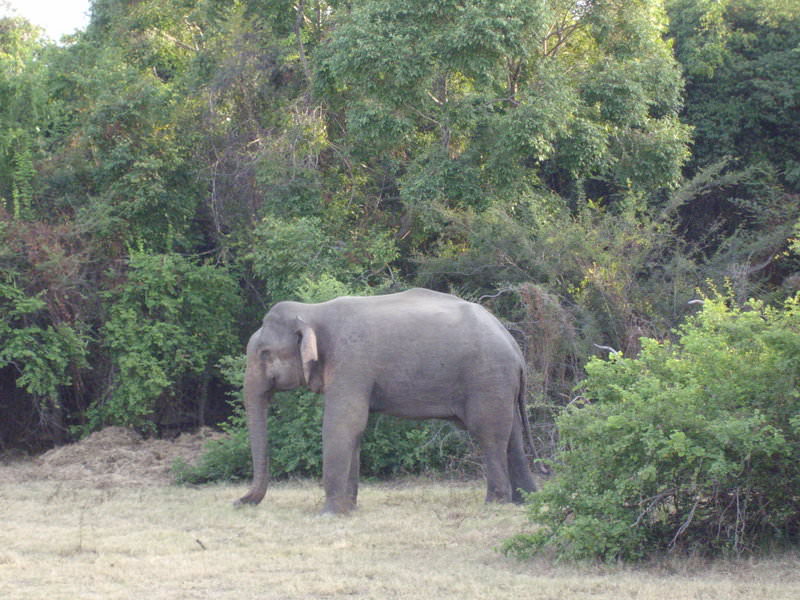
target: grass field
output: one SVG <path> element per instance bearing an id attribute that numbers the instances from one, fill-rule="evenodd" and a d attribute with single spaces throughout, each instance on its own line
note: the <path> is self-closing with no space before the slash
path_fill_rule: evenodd
<path id="1" fill-rule="evenodd" d="M 361 508 L 350 517 L 317 517 L 322 494 L 316 481 L 273 485 L 262 505 L 235 510 L 230 503 L 244 491 L 244 486 L 213 486 L 194 489 L 162 485 L 121 486 L 47 480 L 9 481 L 0 480 L 0 599 L 172 599 L 176 598 L 271 599 L 327 598 L 548 599 L 797 599 L 800 595 L 800 556 L 793 554 L 767 560 L 704 563 L 682 559 L 644 567 L 557 566 L 543 557 L 527 563 L 508 558 L 495 550 L 503 539 L 526 528 L 523 510 L 514 506 L 487 506 L 482 503 L 482 484 L 411 481 L 389 484 L 364 484 L 360 498 Z"/>

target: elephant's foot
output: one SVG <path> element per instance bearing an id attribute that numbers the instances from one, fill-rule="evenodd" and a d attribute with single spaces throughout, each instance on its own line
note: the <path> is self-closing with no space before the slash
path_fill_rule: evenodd
<path id="1" fill-rule="evenodd" d="M 510 503 L 512 500 L 512 495 L 510 490 L 501 491 L 489 488 L 487 492 L 485 500 L 486 503 Z"/>
<path id="2" fill-rule="evenodd" d="M 528 495 L 536 491 L 535 489 L 531 490 L 515 489 L 512 494 L 511 501 L 515 504 L 523 505 L 527 502 Z"/>
<path id="3" fill-rule="evenodd" d="M 491 495 L 487 495 L 484 501 L 488 504 L 508 504 L 512 502 L 512 499 L 509 497 L 502 497 Z"/>
<path id="4" fill-rule="evenodd" d="M 355 499 L 348 497 L 343 497 L 339 498 L 327 498 L 324 506 L 321 512 L 322 515 L 344 515 L 356 510 L 357 506 Z"/>
<path id="5" fill-rule="evenodd" d="M 236 501 L 234 502 L 234 506 L 239 507 L 247 505 L 256 505 L 260 503 L 265 495 L 265 491 L 257 490 L 250 490 L 248 493 Z"/>

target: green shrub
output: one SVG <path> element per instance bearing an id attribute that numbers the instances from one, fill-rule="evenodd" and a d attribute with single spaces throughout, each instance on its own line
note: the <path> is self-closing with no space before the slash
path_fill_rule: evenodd
<path id="1" fill-rule="evenodd" d="M 373 414 L 370 419 L 362 441 L 361 476 L 378 478 L 401 474 L 419 474 L 447 469 L 465 470 L 463 464 L 471 450 L 466 435 L 446 423 L 433 421 L 420 423 Z M 322 473 L 322 430 L 323 404 L 320 395 L 302 390 L 277 394 L 269 412 L 270 475 L 277 479 L 292 477 L 320 477 Z M 241 405 L 237 405 L 234 416 L 223 426 L 228 436 L 208 443 L 195 467 L 179 461 L 174 467 L 174 474 L 179 483 L 195 483 L 247 479 L 252 476 L 252 466 L 246 426 Z"/>
<path id="2" fill-rule="evenodd" d="M 0 321 L 0 370 L 10 364 L 14 366 L 18 374 L 15 384 L 43 404 L 58 402 L 60 388 L 71 383 L 71 374 L 86 366 L 87 349 L 89 341 L 79 322 L 53 324 L 47 313 L 46 303 L 38 296 L 30 296 L 13 284 L 0 277 L 0 314 L 4 315 Z"/>
<path id="3" fill-rule="evenodd" d="M 422 422 L 411 421 L 377 414 L 371 416 L 362 442 L 361 471 L 363 476 L 380 478 L 406 474 L 423 474 L 433 472 L 471 472 L 473 468 L 469 460 L 473 449 L 467 434 L 457 429 L 449 423 L 435 420 Z"/>
<path id="4" fill-rule="evenodd" d="M 297 390 L 278 395 L 270 410 L 269 423 L 270 468 L 272 476 L 278 478 L 290 475 L 305 476 L 317 476 L 321 475 L 322 455 L 322 415 L 323 411 L 321 398 L 316 394 L 303 390 Z"/>
<path id="5" fill-rule="evenodd" d="M 183 398 L 195 396 L 199 386 L 221 356 L 231 351 L 235 342 L 235 316 L 240 309 L 239 289 L 235 280 L 225 269 L 209 264 L 198 264 L 178 254 L 148 254 L 139 251 L 130 257 L 127 279 L 119 288 L 107 294 L 109 317 L 102 330 L 104 344 L 111 358 L 113 366 L 113 380 L 106 394 L 88 408 L 86 432 L 108 425 L 118 425 L 152 430 L 157 412 L 167 413 L 176 410 Z"/>
<path id="6" fill-rule="evenodd" d="M 400 474 L 419 474 L 432 471 L 453 470 L 461 471 L 470 470 L 470 457 L 473 450 L 468 437 L 448 423 L 435 421 L 417 422 L 372 414 L 362 440 L 361 475 L 367 477 L 384 477 Z M 323 402 L 319 395 L 300 389 L 277 394 L 270 408 L 268 420 L 271 476 L 279 479 L 293 476 L 320 477 L 322 472 L 322 434 Z M 253 474 L 241 390 L 232 394 L 233 415 L 221 426 L 228 436 L 208 443 L 196 466 L 180 461 L 173 468 L 178 483 L 202 483 L 211 481 L 249 479 Z M 224 376 L 235 389 L 240 390 L 243 382 L 244 356 L 225 358 L 219 366 Z"/>
<path id="7" fill-rule="evenodd" d="M 518 536 L 505 544 L 506 551 L 523 557 L 549 547 L 561 559 L 639 559 L 663 551 L 740 554 L 773 545 L 800 542 L 800 408 L 800 304 L 796 298 L 779 311 L 753 301 L 742 309 L 728 307 L 723 299 L 706 299 L 702 311 L 678 329 L 676 343 L 644 339 L 638 359 L 613 356 L 607 361 L 595 359 L 588 364 L 584 397 L 564 411 L 558 420 L 562 446 L 556 458 L 558 476 L 530 499 L 528 516 L 541 527 L 535 534 Z"/>
<path id="8" fill-rule="evenodd" d="M 215 481 L 237 481 L 252 478 L 252 466 L 246 429 L 240 428 L 229 432 L 227 436 L 207 443 L 197 465 L 191 465 L 179 457 L 172 466 L 172 472 L 176 482 L 183 484 L 200 484 Z"/>

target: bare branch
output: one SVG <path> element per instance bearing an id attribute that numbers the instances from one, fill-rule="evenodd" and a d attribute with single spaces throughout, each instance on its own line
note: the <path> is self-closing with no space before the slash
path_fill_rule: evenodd
<path id="1" fill-rule="evenodd" d="M 675 488 L 670 488 L 663 491 L 648 499 L 650 504 L 642 511 L 631 527 L 635 527 L 639 525 L 650 512 L 651 512 L 665 499 L 675 495 L 677 491 Z"/>
<path id="2" fill-rule="evenodd" d="M 603 345 L 595 344 L 593 344 L 593 346 L 601 350 L 607 351 L 612 355 L 616 355 L 621 353 L 617 350 L 612 347 Z"/>
<path id="3" fill-rule="evenodd" d="M 295 7 L 296 13 L 296 17 L 294 25 L 294 32 L 298 46 L 298 50 L 304 74 L 309 85 L 312 85 L 312 73 L 305 50 L 304 44 L 302 40 L 302 30 L 305 20 L 305 0 L 299 0 L 298 4 Z"/>
<path id="4" fill-rule="evenodd" d="M 674 548 L 678 539 L 688 528 L 692 521 L 696 510 L 701 500 L 697 499 L 692 507 L 691 511 L 686 519 L 681 525 L 673 537 L 670 543 L 670 548 Z"/>

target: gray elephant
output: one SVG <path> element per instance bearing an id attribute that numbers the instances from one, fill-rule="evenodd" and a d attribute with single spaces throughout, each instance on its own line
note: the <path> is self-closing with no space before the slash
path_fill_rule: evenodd
<path id="1" fill-rule="evenodd" d="M 257 504 L 264 498 L 268 479 L 266 414 L 273 392 L 305 386 L 324 395 L 323 442 L 323 481 L 326 498 L 323 512 L 345 513 L 355 508 L 358 487 L 360 443 L 370 411 L 411 419 L 445 418 L 468 430 L 477 440 L 483 453 L 487 483 L 486 501 L 521 501 L 522 493 L 536 490 L 524 448 L 524 434 L 530 433 L 524 407 L 525 363 L 518 345 L 500 322 L 484 308 L 451 295 L 416 288 L 399 293 L 369 297 L 343 297 L 319 304 L 280 302 L 268 312 L 248 343 L 244 392 L 255 479 L 250 490 L 237 503 Z"/>

